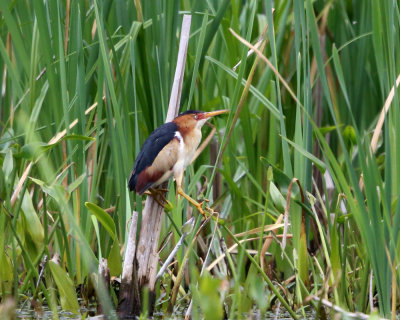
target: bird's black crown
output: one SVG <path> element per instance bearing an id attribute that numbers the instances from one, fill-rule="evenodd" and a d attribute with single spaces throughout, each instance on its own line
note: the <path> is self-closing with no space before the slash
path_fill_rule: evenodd
<path id="1" fill-rule="evenodd" d="M 203 111 L 195 110 L 188 110 L 184 112 L 179 114 L 178 116 L 181 116 L 189 114 L 196 114 L 203 113 Z"/>

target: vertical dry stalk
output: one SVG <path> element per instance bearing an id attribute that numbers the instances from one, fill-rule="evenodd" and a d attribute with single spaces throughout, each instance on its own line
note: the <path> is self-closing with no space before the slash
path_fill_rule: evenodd
<path id="1" fill-rule="evenodd" d="M 106 292 L 110 292 L 110 272 L 108 267 L 108 263 L 107 259 L 101 258 L 98 269 L 99 277 L 98 281 L 100 282 L 100 281 L 104 283 L 105 288 Z M 97 306 L 97 313 L 99 314 L 103 314 L 104 312 L 101 302 Z M 97 300 L 100 300 L 99 296 Z"/>
<path id="2" fill-rule="evenodd" d="M 213 183 L 213 197 L 214 201 L 219 198 L 219 197 L 222 193 L 222 176 L 220 172 L 216 171 L 215 177 Z M 210 147 L 210 161 L 211 165 L 216 165 L 220 168 L 220 164 L 217 164 L 218 153 L 219 147 L 217 140 L 213 140 L 211 143 Z M 214 209 L 217 211 L 220 209 L 216 208 Z"/>
<path id="3" fill-rule="evenodd" d="M 139 290 L 133 293 L 133 313 L 137 315 L 141 313 L 141 298 L 140 293 L 145 286 L 149 291 L 149 311 L 152 313 L 155 295 L 154 291 L 155 287 L 158 261 L 158 254 L 157 250 L 160 234 L 163 211 L 163 208 L 154 201 L 152 197 L 147 197 L 142 215 L 141 229 L 136 251 L 136 255 L 135 264 L 137 285 Z M 182 25 L 178 56 L 173 85 L 171 93 L 166 122 L 172 121 L 178 113 L 179 109 L 186 58 L 189 39 L 191 20 L 191 15 L 184 15 Z"/>
<path id="4" fill-rule="evenodd" d="M 118 305 L 119 312 L 122 317 L 132 312 L 134 300 L 133 299 L 135 295 L 139 296 L 137 283 L 135 278 L 134 267 L 134 263 L 136 247 L 136 238 L 138 218 L 138 212 L 133 211 L 132 215 L 132 219 L 125 251 L 125 255 L 123 264 L 123 268 L 121 280 L 121 287 L 119 299 L 119 307 Z"/>

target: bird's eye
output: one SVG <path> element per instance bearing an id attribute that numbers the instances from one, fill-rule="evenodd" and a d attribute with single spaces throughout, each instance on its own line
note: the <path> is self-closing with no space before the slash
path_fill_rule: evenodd
<path id="1" fill-rule="evenodd" d="M 194 119 L 196 119 L 197 121 L 198 117 L 197 115 L 196 115 L 194 115 Z"/>

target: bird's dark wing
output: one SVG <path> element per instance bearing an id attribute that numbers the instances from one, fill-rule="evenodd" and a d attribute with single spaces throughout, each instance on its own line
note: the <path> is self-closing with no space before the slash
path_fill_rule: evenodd
<path id="1" fill-rule="evenodd" d="M 162 125 L 155 130 L 150 135 L 146 140 L 143 145 L 135 161 L 132 172 L 129 179 L 128 186 L 131 191 L 135 190 L 140 193 L 141 190 L 137 190 L 138 176 L 148 167 L 152 165 L 157 156 L 160 152 L 167 144 L 173 140 L 178 129 L 177 125 L 173 122 L 169 122 Z"/>

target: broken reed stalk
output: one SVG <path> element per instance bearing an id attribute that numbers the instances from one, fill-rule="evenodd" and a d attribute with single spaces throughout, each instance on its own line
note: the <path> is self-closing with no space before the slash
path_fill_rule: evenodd
<path id="1" fill-rule="evenodd" d="M 136 258 L 134 258 L 133 277 L 136 281 L 132 281 L 131 289 L 132 295 L 128 297 L 130 301 L 125 302 L 125 306 L 130 308 L 123 310 L 120 304 L 119 313 L 125 315 L 140 315 L 142 308 L 142 299 L 141 294 L 146 286 L 149 293 L 149 305 L 147 309 L 152 315 L 155 299 L 155 288 L 158 260 L 158 251 L 157 251 L 161 227 L 163 211 L 163 207 L 154 201 L 152 197 L 147 197 L 143 211 L 139 238 L 136 250 Z M 182 23 L 181 34 L 177 62 L 167 115 L 166 122 L 171 121 L 178 115 L 182 88 L 182 87 L 191 23 L 191 15 L 184 15 Z M 137 289 L 132 288 L 135 284 Z"/>
<path id="2" fill-rule="evenodd" d="M 138 289 L 137 282 L 135 278 L 134 267 L 134 263 L 136 247 L 136 240 L 138 217 L 138 212 L 133 211 L 132 215 L 132 219 L 125 251 L 125 255 L 123 264 L 123 268 L 121 280 L 121 285 L 118 308 L 121 316 L 124 316 L 123 312 L 128 311 L 133 309 L 133 297 L 139 295 Z"/>
<path id="3" fill-rule="evenodd" d="M 104 284 L 104 288 L 106 292 L 110 292 L 110 272 L 108 267 L 108 263 L 107 259 L 102 258 L 99 262 L 98 272 L 99 274 L 98 282 L 102 282 Z M 102 303 L 98 303 L 97 306 L 97 314 L 103 314 L 103 313 L 107 314 L 107 311 L 103 309 Z M 98 300 L 101 301 L 101 297 L 98 296 Z M 96 284 L 100 287 L 101 287 L 100 283 Z"/>

